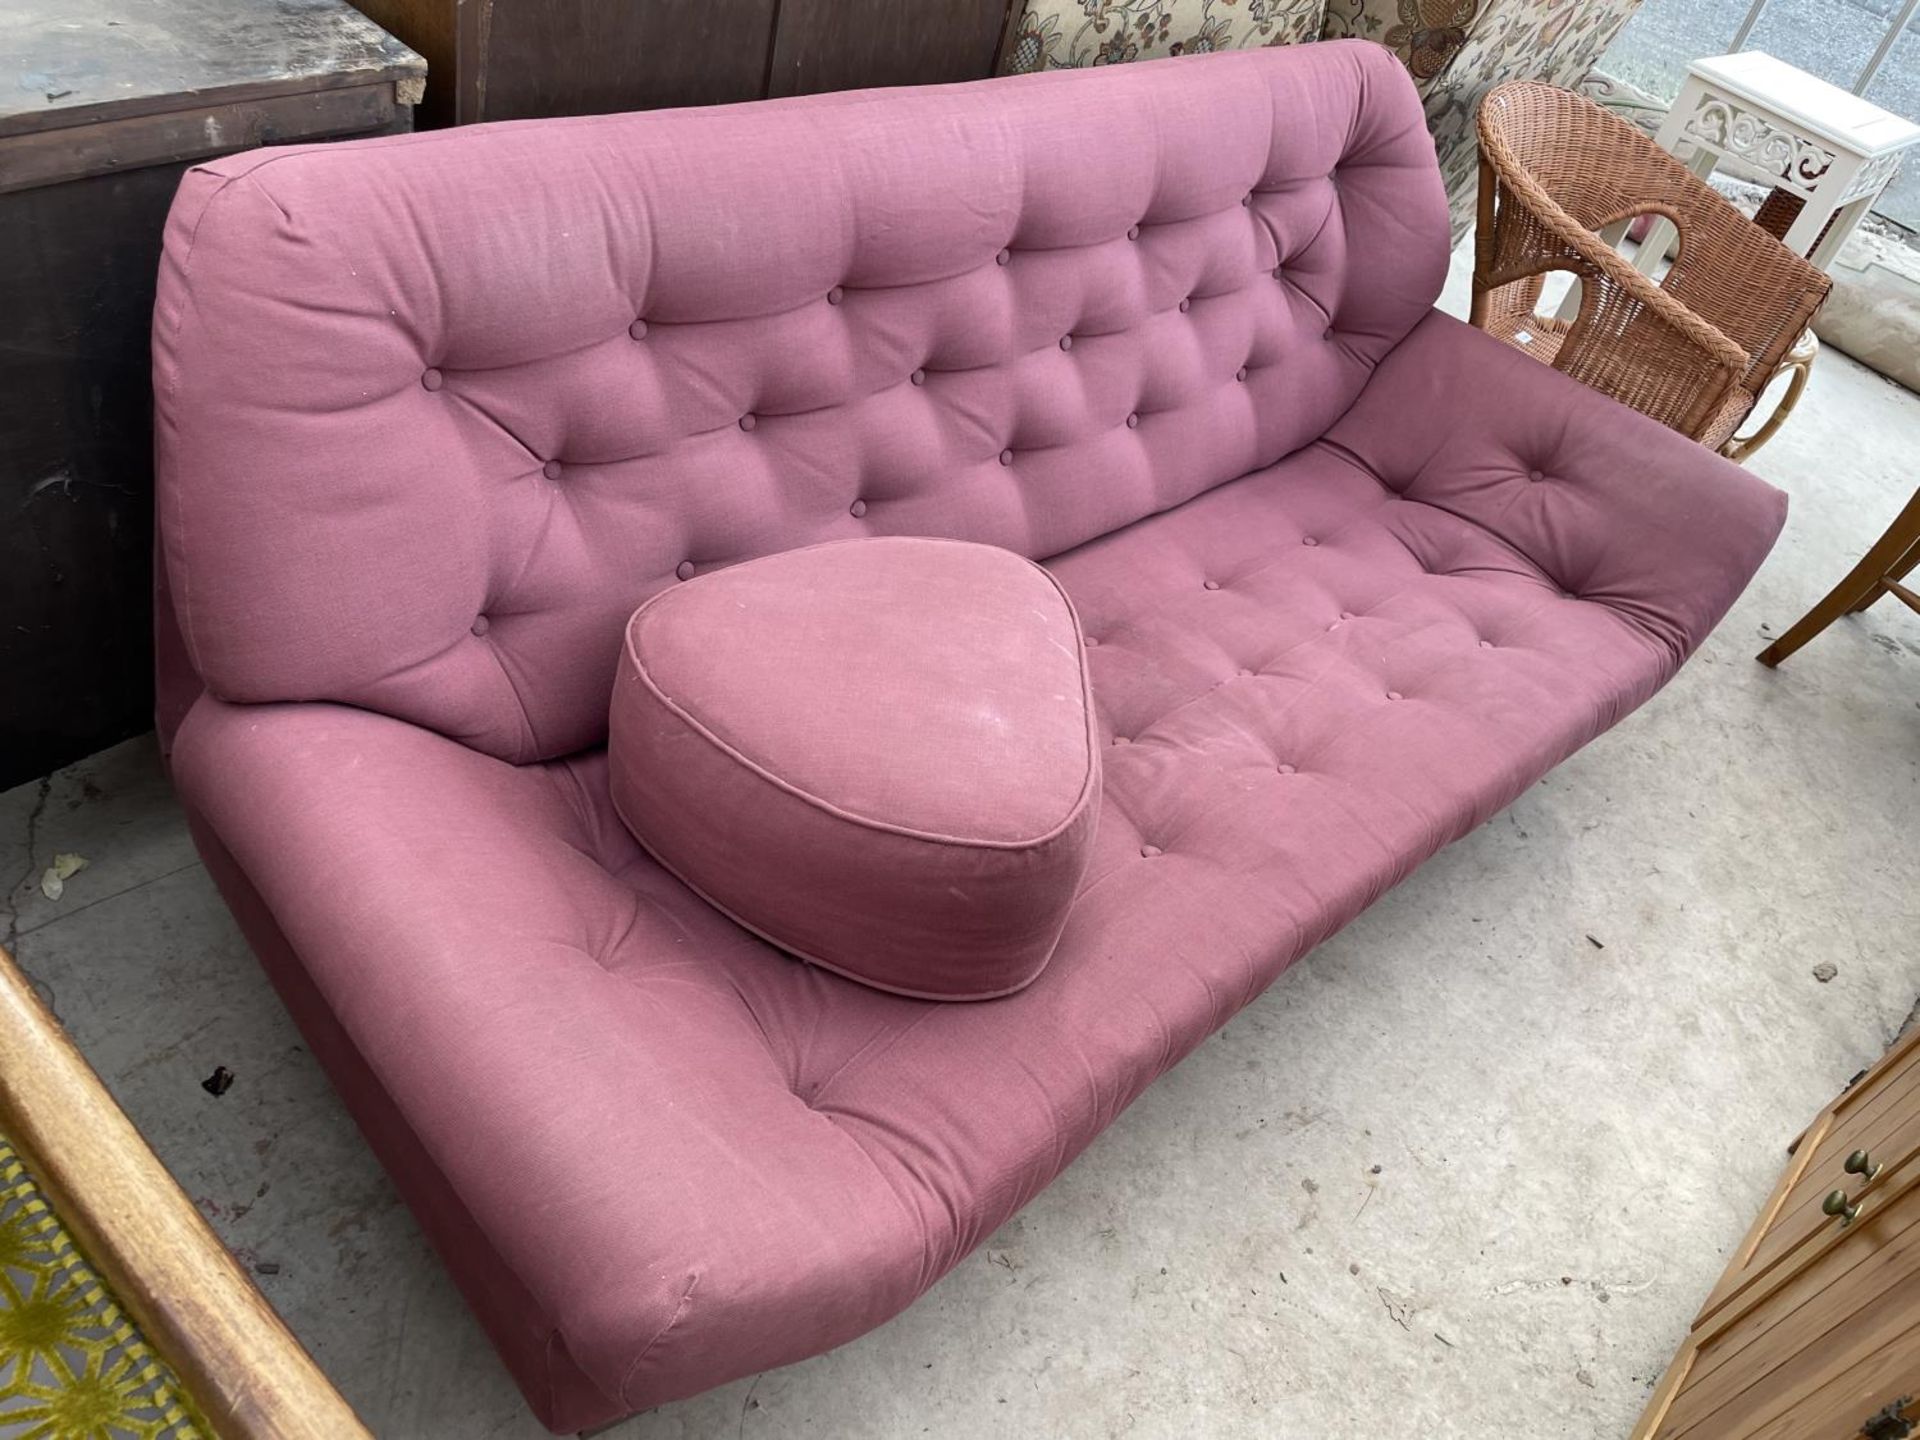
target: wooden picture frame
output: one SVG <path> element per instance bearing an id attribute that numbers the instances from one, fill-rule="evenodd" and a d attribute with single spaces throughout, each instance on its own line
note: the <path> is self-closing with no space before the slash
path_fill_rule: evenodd
<path id="1" fill-rule="evenodd" d="M 64 1228 L 154 1352 L 166 1362 L 219 1440 L 372 1440 L 372 1436 L 173 1179 L 4 950 L 0 950 L 0 1126 Z"/>

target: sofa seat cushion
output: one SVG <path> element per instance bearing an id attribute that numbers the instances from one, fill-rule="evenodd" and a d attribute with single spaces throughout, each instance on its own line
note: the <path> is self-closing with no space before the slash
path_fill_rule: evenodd
<path id="1" fill-rule="evenodd" d="M 463 1210 L 444 1229 L 486 1236 L 485 1251 L 447 1244 L 470 1295 L 496 1270 L 515 1276 L 539 1311 L 486 1312 L 548 1422 L 577 1429 L 840 1344 L 901 1310 L 1052 1180 L 1125 1106 L 1320 939 L 1653 692 L 1717 622 L 1766 553 L 1784 517 L 1782 497 L 1736 467 L 1458 322 L 1434 316 L 1405 341 L 1326 439 L 1275 465 L 1047 562 L 1081 615 L 1103 754 L 1102 806 L 1092 861 L 1048 969 L 1020 993 L 982 1005 L 947 1005 L 889 995 L 787 957 L 723 917 L 647 856 L 615 814 L 604 751 L 520 768 L 401 721 L 334 705 L 234 706 L 203 697 L 178 735 L 178 782 L 265 902 L 236 912 L 272 915 L 432 1169 L 428 1182 L 401 1181 L 418 1209 L 450 1190 Z M 1414 1074 L 1365 1077 L 1418 1091 Z"/>
<path id="2" fill-rule="evenodd" d="M 1033 981 L 1053 951 L 1088 859 L 1100 773 L 1080 633 L 1071 604 L 1045 570 L 1003 548 L 934 538 L 872 537 L 773 554 L 660 591 L 631 617 L 611 708 L 611 787 L 615 808 L 654 858 L 731 917 L 794 954 L 879 988 L 928 999 L 975 1000 L 1005 995 Z"/>

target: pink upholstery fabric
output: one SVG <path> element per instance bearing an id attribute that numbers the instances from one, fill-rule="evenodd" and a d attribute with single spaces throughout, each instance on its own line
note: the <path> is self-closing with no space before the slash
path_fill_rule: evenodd
<path id="1" fill-rule="evenodd" d="M 1332 45 L 690 115 L 520 126 L 220 162 L 185 187 L 170 235 L 157 338 L 164 555 L 191 673 L 164 673 L 170 715 L 206 683 L 172 740 L 177 779 L 236 912 L 544 1420 L 574 1430 L 842 1342 L 900 1310 L 1047 1183 L 1144 1087 L 1372 898 L 1656 690 L 1722 615 L 1778 533 L 1783 498 L 1730 464 L 1426 307 L 1437 290 L 1447 225 L 1410 82 L 1385 51 Z M 1093 858 L 1045 973 L 1005 1000 L 950 1006 L 885 994 L 783 956 L 710 907 L 646 856 L 613 813 L 602 726 L 625 614 L 672 575 L 867 530 L 985 539 L 1043 556 L 1080 613 L 1104 755 Z M 1070 170 L 1029 165 L 1073 140 Z"/>
<path id="2" fill-rule="evenodd" d="M 1418 101 L 1390 53 L 1364 43 L 1121 68 L 693 111 L 497 125 L 345 145 L 252 151 L 190 171 L 172 212 L 156 314 L 159 500 L 165 561 L 191 667 L 216 694 L 237 701 L 332 699 L 400 716 L 518 762 L 603 742 L 612 669 L 626 617 L 660 585 L 763 553 L 867 534 L 939 534 L 1048 556 L 1229 480 L 1313 440 L 1352 402 L 1375 362 L 1425 313 L 1445 272 L 1446 214 Z"/>
<path id="3" fill-rule="evenodd" d="M 653 857 L 725 913 L 800 957 L 897 994 L 952 1000 L 994 999 L 1030 984 L 1053 951 L 1086 865 L 1098 807 L 1099 765 L 1080 634 L 1071 605 L 1045 570 L 1001 548 L 932 538 L 878 537 L 782 551 L 656 594 L 630 621 L 612 705 L 609 749 L 613 805 Z"/>

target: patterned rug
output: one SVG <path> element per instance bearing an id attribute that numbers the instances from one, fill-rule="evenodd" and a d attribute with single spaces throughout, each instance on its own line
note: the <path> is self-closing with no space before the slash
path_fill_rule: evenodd
<path id="1" fill-rule="evenodd" d="M 207 1440 L 209 1432 L 196 1416 L 172 1372 L 154 1355 L 70 1239 L 10 1144 L 0 1137 L 0 1440 Z"/>

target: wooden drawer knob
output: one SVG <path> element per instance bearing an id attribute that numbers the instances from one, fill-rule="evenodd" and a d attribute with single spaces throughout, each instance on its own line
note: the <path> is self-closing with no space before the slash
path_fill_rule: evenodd
<path id="1" fill-rule="evenodd" d="M 1821 1208 L 1826 1215 L 1840 1218 L 1842 1228 L 1851 1224 L 1861 1211 L 1859 1204 L 1851 1202 L 1845 1190 L 1834 1190 L 1825 1197 Z"/>

